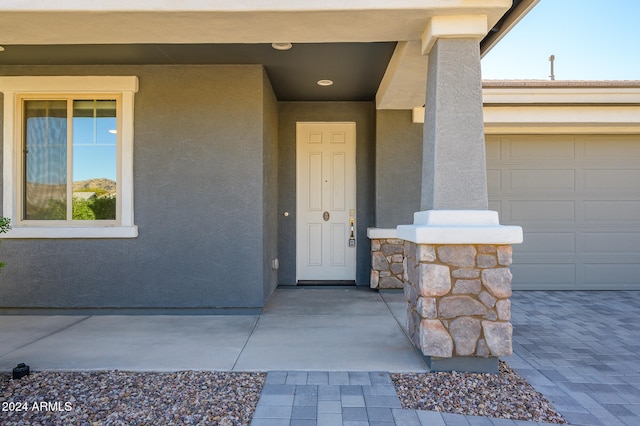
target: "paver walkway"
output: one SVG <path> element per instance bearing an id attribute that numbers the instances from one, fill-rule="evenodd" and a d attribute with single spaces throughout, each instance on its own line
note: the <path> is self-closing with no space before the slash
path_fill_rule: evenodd
<path id="1" fill-rule="evenodd" d="M 623 425 L 640 426 L 640 292 L 518 292 L 512 297 L 512 322 L 514 326 L 514 355 L 503 359 L 550 401 L 572 425 L 612 426 Z M 278 371 L 269 373 L 251 426 L 282 425 L 473 425 L 536 425 L 541 423 L 458 415 L 443 413 L 402 409 L 388 374 L 383 372 L 321 372 Z M 402 294 L 387 293 L 383 298 L 400 323 L 404 322 Z"/>
<path id="2" fill-rule="evenodd" d="M 366 426 L 389 426 L 394 425 L 407 426 L 482 425 L 514 425 L 521 424 L 532 426 L 545 424 L 532 422 L 515 422 L 508 420 L 458 415 L 418 410 L 403 410 L 389 374 L 382 372 L 323 372 L 279 371 L 269 372 L 251 425 L 256 426 Z"/>

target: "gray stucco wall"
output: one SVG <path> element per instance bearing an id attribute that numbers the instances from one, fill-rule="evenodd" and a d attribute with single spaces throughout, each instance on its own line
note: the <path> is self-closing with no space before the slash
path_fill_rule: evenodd
<path id="1" fill-rule="evenodd" d="M 273 260 L 278 258 L 278 123 L 278 103 L 269 80 L 265 72 L 263 70 L 263 135 L 264 139 L 263 150 L 263 233 L 263 268 L 264 272 L 263 295 L 263 300 L 265 303 L 278 285 L 278 270 L 273 268 Z"/>
<path id="2" fill-rule="evenodd" d="M 413 124 L 412 119 L 412 111 L 402 110 L 377 110 L 376 129 L 376 227 L 385 228 L 395 228 L 398 224 L 413 224 L 413 214 L 420 210 L 423 132 L 422 124 Z"/>
<path id="3" fill-rule="evenodd" d="M 277 280 L 269 264 L 275 251 L 276 220 L 272 213 L 277 199 L 274 170 L 277 159 L 269 150 L 277 141 L 275 101 L 261 66 L 140 66 L 0 67 L 0 75 L 138 75 L 141 87 L 135 98 L 134 187 L 135 195 L 135 222 L 139 227 L 139 237 L 134 239 L 22 240 L 5 240 L 0 248 L 0 258 L 8 264 L 0 276 L 0 307 L 121 308 L 206 308 L 261 307 Z"/>
<path id="4" fill-rule="evenodd" d="M 374 207 L 375 125 L 375 105 L 369 102 L 281 102 L 279 112 L 279 151 L 280 163 L 278 179 L 279 185 L 279 252 L 280 260 L 279 283 L 283 285 L 296 285 L 296 214 L 296 121 L 356 121 L 356 133 L 357 225 L 357 263 L 356 280 L 358 285 L 368 286 L 370 279 L 371 256 L 370 251 L 370 242 L 366 236 L 367 227 L 373 226 L 375 214 Z M 285 211 L 290 213 L 289 217 L 282 216 Z"/>

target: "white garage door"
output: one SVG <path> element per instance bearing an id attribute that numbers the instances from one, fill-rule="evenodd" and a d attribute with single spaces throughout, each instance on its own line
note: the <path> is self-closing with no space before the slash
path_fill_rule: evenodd
<path id="1" fill-rule="evenodd" d="M 523 226 L 525 243 L 514 246 L 513 289 L 578 289 L 589 290 L 640 289 L 640 135 L 591 135 L 587 136 L 519 135 L 515 136 L 487 136 L 487 163 L 490 209 L 500 212 L 501 223 Z"/>

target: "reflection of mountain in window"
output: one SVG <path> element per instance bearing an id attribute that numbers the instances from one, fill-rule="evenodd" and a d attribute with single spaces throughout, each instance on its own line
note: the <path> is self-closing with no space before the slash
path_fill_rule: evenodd
<path id="1" fill-rule="evenodd" d="M 24 100 L 25 129 L 24 186 L 23 216 L 25 220 L 116 220 L 117 129 L 116 110 L 116 100 L 81 99 L 57 99 L 53 100 Z M 96 197 L 80 196 L 80 192 L 94 192 Z"/>

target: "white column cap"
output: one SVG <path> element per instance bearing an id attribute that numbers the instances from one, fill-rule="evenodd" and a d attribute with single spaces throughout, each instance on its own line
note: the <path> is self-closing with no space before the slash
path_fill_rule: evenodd
<path id="1" fill-rule="evenodd" d="M 398 238 L 420 244 L 520 244 L 523 240 L 522 228 L 518 226 L 509 226 L 499 225 L 498 212 L 487 210 L 430 210 L 414 213 L 414 225 L 398 225 L 397 230 Z"/>

